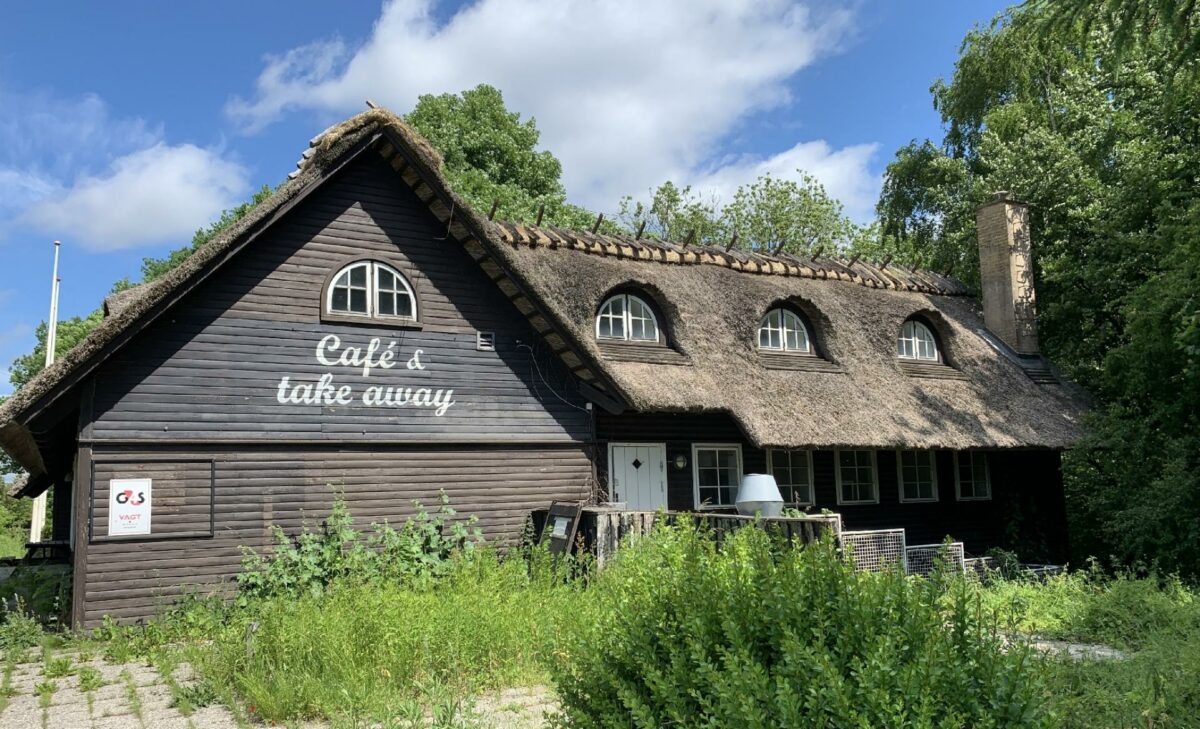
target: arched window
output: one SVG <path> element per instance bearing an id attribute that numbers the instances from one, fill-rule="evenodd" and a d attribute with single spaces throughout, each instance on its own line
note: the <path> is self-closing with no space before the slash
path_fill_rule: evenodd
<path id="1" fill-rule="evenodd" d="M 935 337 L 927 325 L 915 319 L 910 319 L 903 324 L 897 343 L 897 355 L 902 359 L 936 362 L 940 360 L 940 355 Z"/>
<path id="2" fill-rule="evenodd" d="M 416 298 L 409 283 L 398 271 L 384 263 L 373 261 L 359 261 L 344 267 L 333 278 L 326 295 L 326 311 L 332 314 L 380 318 L 415 320 L 417 315 Z"/>
<path id="3" fill-rule="evenodd" d="M 760 322 L 759 333 L 759 348 L 765 350 L 810 354 L 812 350 L 807 328 L 802 319 L 794 312 L 788 309 L 777 308 L 769 311 Z"/>
<path id="4" fill-rule="evenodd" d="M 600 308 L 596 320 L 596 334 L 598 338 L 642 342 L 659 342 L 659 327 L 653 310 L 643 300 L 632 294 L 617 294 L 607 299 Z"/>

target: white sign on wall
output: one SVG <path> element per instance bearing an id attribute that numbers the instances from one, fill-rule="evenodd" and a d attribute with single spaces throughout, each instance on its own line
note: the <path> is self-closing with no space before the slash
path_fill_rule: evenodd
<path id="1" fill-rule="evenodd" d="M 109 481 L 109 519 L 108 536 L 147 535 L 151 534 L 151 501 L 152 479 L 114 479 Z"/>

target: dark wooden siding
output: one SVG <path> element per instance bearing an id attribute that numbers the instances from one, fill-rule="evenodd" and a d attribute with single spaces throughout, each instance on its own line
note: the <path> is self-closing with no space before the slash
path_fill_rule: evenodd
<path id="1" fill-rule="evenodd" d="M 846 529 L 857 530 L 904 528 L 908 544 L 940 543 L 947 535 L 964 542 L 967 550 L 977 555 L 996 545 L 1008 548 L 1031 560 L 1063 561 L 1066 557 L 1065 511 L 1058 452 L 1042 450 L 993 451 L 988 453 L 993 499 L 980 501 L 959 501 L 956 497 L 953 451 L 937 451 L 938 501 L 926 503 L 900 503 L 895 450 L 876 451 L 879 504 L 838 505 L 836 491 L 835 452 L 828 450 L 813 451 L 815 507 L 841 513 Z M 624 414 L 617 416 L 599 412 L 597 422 L 600 483 L 606 483 L 606 443 L 611 442 L 666 443 L 668 475 L 668 508 L 675 510 L 695 509 L 691 448 L 693 443 L 740 443 L 745 473 L 766 473 L 767 451 L 751 446 L 730 416 L 719 414 Z M 672 463 L 678 453 L 686 455 L 690 463 L 684 470 L 676 469 Z"/>
<path id="2" fill-rule="evenodd" d="M 240 548 L 268 546 L 272 524 L 294 534 L 306 523 L 317 524 L 328 514 L 335 492 L 343 493 L 358 522 L 402 521 L 414 513 L 414 500 L 435 507 L 442 489 L 462 516 L 476 515 L 488 537 L 504 542 L 517 539 L 530 510 L 587 496 L 591 475 L 592 417 L 573 380 L 519 312 L 378 156 L 369 150 L 305 199 L 102 365 L 94 376 L 94 409 L 81 427 L 78 502 L 86 519 L 76 575 L 75 620 L 91 627 L 107 613 L 123 620 L 144 619 L 188 590 L 227 590 L 240 565 Z M 417 294 L 419 321 L 413 327 L 322 321 L 323 286 L 338 267 L 361 258 L 386 261 L 405 275 Z M 153 535 L 106 541 L 109 480 L 137 476 L 153 478 Z M 319 341 L 334 333 L 344 346 L 366 347 L 372 338 L 396 345 L 395 367 L 363 374 L 361 366 L 322 365 L 314 354 Z M 433 408 L 367 406 L 360 398 L 368 386 L 453 390 L 453 404 L 439 417 Z M 285 375 L 292 384 L 313 383 L 326 373 L 353 389 L 350 404 L 278 402 L 278 386 Z M 495 333 L 495 352 L 476 349 L 478 331 Z M 405 366 L 418 349 L 423 370 Z"/>
<path id="3" fill-rule="evenodd" d="M 582 441 L 590 435 L 590 420 L 572 380 L 516 309 L 454 240 L 443 240 L 446 231 L 377 155 L 370 151 L 317 191 L 104 365 L 98 372 L 93 437 L 97 441 L 117 439 L 337 440 L 510 441 Z M 391 263 L 409 278 L 419 300 L 420 329 L 321 322 L 322 287 L 333 271 L 354 259 L 374 257 Z M 372 338 L 396 343 L 397 360 L 393 369 L 377 369 L 364 378 L 361 367 L 321 365 L 314 354 L 319 341 L 333 333 L 344 346 L 366 347 Z M 359 398 L 371 385 L 452 390 L 453 405 L 440 417 L 430 408 L 366 407 Z M 351 385 L 353 402 L 348 405 L 279 403 L 276 396 L 282 376 L 294 384 L 310 383 L 331 372 L 335 386 Z M 496 352 L 476 351 L 476 331 L 495 332 Z M 418 349 L 423 371 L 405 366 Z"/>
<path id="4" fill-rule="evenodd" d="M 442 489 L 461 516 L 476 515 L 488 539 L 507 544 L 519 537 L 528 513 L 555 500 L 579 500 L 586 497 L 591 465 L 588 447 L 567 445 L 559 447 L 479 447 L 322 449 L 311 447 L 187 451 L 99 451 L 95 454 L 97 495 L 106 489 L 105 477 L 129 475 L 129 462 L 150 464 L 144 472 L 196 475 L 180 464 L 213 462 L 215 476 L 216 529 L 212 537 L 176 539 L 156 538 L 116 541 L 92 540 L 87 549 L 82 622 L 93 627 L 107 614 L 126 621 L 147 618 L 185 592 L 229 591 L 240 565 L 242 545 L 257 549 L 270 545 L 273 523 L 293 536 L 306 524 L 317 526 L 328 514 L 336 492 L 343 494 L 358 526 L 367 530 L 372 522 L 401 523 L 414 513 L 414 500 L 435 509 Z M 98 507 L 94 519 L 97 537 L 104 534 L 107 522 Z M 160 524 L 156 479 L 154 525 Z"/>

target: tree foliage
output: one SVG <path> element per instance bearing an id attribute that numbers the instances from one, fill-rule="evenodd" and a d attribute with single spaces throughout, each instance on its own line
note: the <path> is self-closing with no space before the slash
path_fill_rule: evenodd
<path id="1" fill-rule="evenodd" d="M 590 227 L 598 216 L 582 208 L 568 203 L 561 179 L 562 165 L 549 150 L 538 150 L 540 135 L 534 118 L 522 120 L 519 113 L 508 111 L 500 90 L 484 84 L 458 94 L 422 95 L 405 120 L 426 138 L 441 155 L 445 163 L 444 172 L 452 188 L 477 210 L 488 210 L 498 202 L 498 216 L 516 222 L 533 222 L 544 207 L 543 222 L 573 228 Z"/>
<path id="2" fill-rule="evenodd" d="M 714 197 L 705 198 L 689 186 L 681 187 L 669 180 L 652 191 L 649 204 L 627 196 L 621 200 L 618 221 L 630 232 L 644 229 L 644 235 L 679 242 L 690 240 L 696 243 L 727 245 L 732 242 L 739 248 L 767 253 L 812 253 L 822 249 L 826 254 L 843 253 L 864 246 L 875 234 L 874 229 L 859 227 L 845 215 L 841 203 L 831 197 L 817 179 L 799 169 L 796 179 L 782 179 L 767 174 L 738 188 L 729 202 L 723 205 Z"/>
<path id="3" fill-rule="evenodd" d="M 1142 23 L 1133 33 L 1103 13 L 1071 23 L 1056 22 L 1044 3 L 1028 3 L 967 34 L 953 76 L 930 89 L 947 131 L 941 143 L 915 142 L 900 149 L 887 170 L 878 212 L 886 243 L 901 260 L 922 256 L 956 267 L 963 278 L 977 282 L 974 208 L 997 190 L 1007 190 L 1030 205 L 1043 348 L 1050 357 L 1097 396 L 1088 440 L 1068 457 L 1067 472 L 1073 538 L 1080 554 L 1115 554 L 1124 559 L 1157 558 L 1169 567 L 1200 574 L 1200 459 L 1196 441 L 1196 282 L 1200 149 L 1200 77 L 1177 74 L 1178 35 L 1169 27 L 1131 17 L 1121 23 Z"/>

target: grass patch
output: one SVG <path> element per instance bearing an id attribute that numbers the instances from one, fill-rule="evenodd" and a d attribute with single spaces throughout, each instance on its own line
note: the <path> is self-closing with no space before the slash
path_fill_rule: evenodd
<path id="1" fill-rule="evenodd" d="M 579 589 L 554 581 L 548 573 L 531 575 L 528 566 L 520 559 L 503 561 L 487 550 L 456 558 L 444 576 L 421 587 L 347 582 L 295 598 L 265 599 L 246 609 L 235 609 L 213 637 L 213 644 L 193 651 L 193 665 L 212 683 L 233 687 L 263 720 L 281 722 L 311 718 L 348 716 L 382 722 L 412 710 L 414 700 L 431 710 L 477 691 L 547 681 L 542 657 L 553 648 L 558 630 L 583 601 Z"/>
<path id="2" fill-rule="evenodd" d="M 1130 654 L 1126 661 L 1074 661 L 1063 658 L 1045 658 L 1046 703 L 1063 727 L 1191 727 L 1200 723 L 1200 618 L 1200 595 L 1176 579 L 1120 573 L 1112 577 L 1094 569 L 1052 577 L 1044 581 L 1002 581 L 979 589 L 983 600 L 1008 625 L 1021 632 L 1080 642 L 1099 643 L 1121 648 Z"/>

